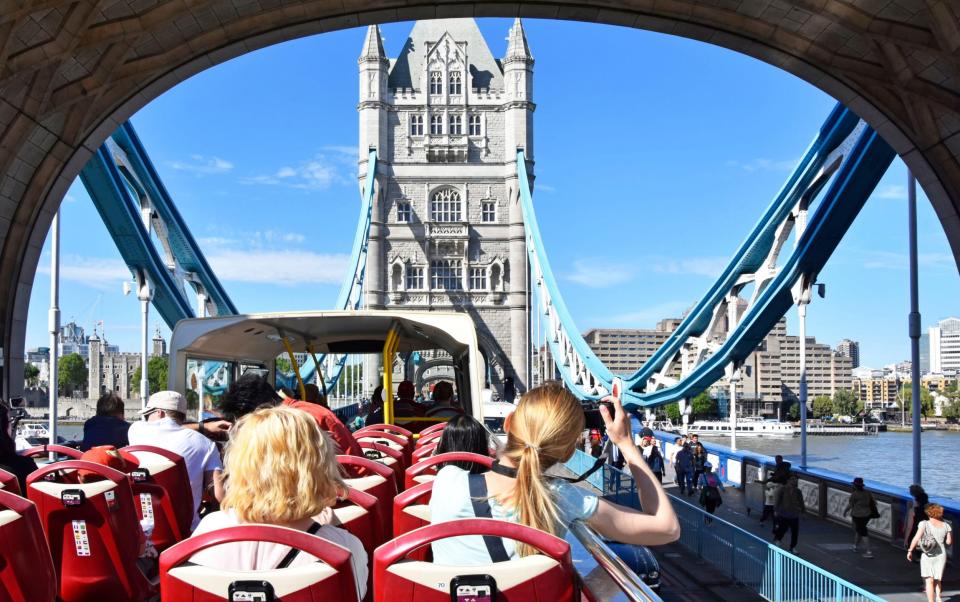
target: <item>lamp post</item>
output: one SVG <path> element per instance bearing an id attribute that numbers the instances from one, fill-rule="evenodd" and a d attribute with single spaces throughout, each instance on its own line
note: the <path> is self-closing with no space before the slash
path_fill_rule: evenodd
<path id="1" fill-rule="evenodd" d="M 51 230 L 51 272 L 50 277 L 51 299 L 48 317 L 50 340 L 48 380 L 49 412 L 49 443 L 53 444 L 57 442 L 58 390 L 58 337 L 60 329 L 59 288 L 60 253 L 60 214 L 58 210 L 53 219 Z M 55 461 L 55 454 L 51 452 L 49 458 L 51 462 Z"/>
<path id="2" fill-rule="evenodd" d="M 806 357 L 807 344 L 806 329 L 806 321 L 807 309 L 812 297 L 812 288 L 816 286 L 820 297 L 825 298 L 825 283 L 809 282 L 809 278 L 803 277 L 794 290 L 794 300 L 797 305 L 798 313 L 799 347 L 799 393 L 801 436 L 801 455 L 800 468 L 807 468 L 807 431 L 808 409 L 808 391 Z"/>
<path id="3" fill-rule="evenodd" d="M 921 316 L 919 312 L 917 222 L 916 180 L 912 172 L 908 171 L 908 207 L 910 314 L 908 320 L 908 330 L 911 346 L 912 432 L 912 475 L 914 484 L 921 484 L 921 430 L 920 417 L 921 407 L 919 341 L 921 334 Z"/>

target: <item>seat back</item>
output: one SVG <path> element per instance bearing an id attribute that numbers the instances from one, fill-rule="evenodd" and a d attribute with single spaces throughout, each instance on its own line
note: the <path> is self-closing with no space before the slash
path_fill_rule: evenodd
<path id="1" fill-rule="evenodd" d="M 433 433 L 442 431 L 447 425 L 446 421 L 429 426 L 420 431 L 420 436 L 421 438 L 429 435 Z"/>
<path id="2" fill-rule="evenodd" d="M 93 600 L 144 600 L 155 592 L 137 566 L 142 531 L 137 517 L 131 485 L 127 475 L 102 465 L 84 461 L 71 460 L 50 464 L 29 475 L 27 483 L 27 497 L 36 504 L 59 579 L 59 598 L 64 602 L 77 602 Z M 49 481 L 46 476 L 68 470 L 76 472 L 81 469 L 104 480 L 85 484 Z"/>
<path id="3" fill-rule="evenodd" d="M 254 581 L 269 583 L 276 597 L 286 602 L 314 602 L 318 600 L 342 600 L 346 602 L 357 602 L 356 588 L 349 551 L 324 539 L 291 528 L 263 525 L 244 525 L 216 530 L 186 539 L 163 552 L 160 557 L 160 585 L 162 601 L 175 601 L 210 602 L 227 600 L 231 584 Z M 286 545 L 318 558 L 321 562 L 281 569 L 246 571 L 218 569 L 190 564 L 189 559 L 198 552 L 218 545 L 246 541 L 256 541 Z M 259 600 L 256 596 L 247 600 Z"/>
<path id="4" fill-rule="evenodd" d="M 500 602 L 539 600 L 562 602 L 574 602 L 580 599 L 579 581 L 572 564 L 569 544 L 563 540 L 547 533 L 518 524 L 491 519 L 465 519 L 427 526 L 405 534 L 378 548 L 374 557 L 374 602 L 448 602 L 451 598 L 449 584 L 455 576 L 469 574 L 484 574 L 492 576 L 496 582 L 497 590 L 494 598 Z M 410 557 L 412 552 L 437 540 L 468 535 L 484 535 L 502 537 L 527 544 L 539 550 L 538 554 L 498 563 L 466 567 L 416 561 L 400 562 Z"/>
<path id="5" fill-rule="evenodd" d="M 467 452 L 450 452 L 431 456 L 406 469 L 404 477 L 404 490 L 417 484 L 433 480 L 441 464 L 455 461 L 476 463 L 489 469 L 495 460 L 491 457 Z"/>
<path id="6" fill-rule="evenodd" d="M 436 450 L 439 444 L 438 442 L 432 441 L 425 445 L 417 448 L 414 451 L 411 458 L 411 462 L 414 464 L 418 463 L 424 459 L 430 457 Z"/>
<path id="7" fill-rule="evenodd" d="M 22 495 L 17 477 L 13 474 L 4 470 L 0 469 L 0 490 L 15 494 L 16 495 Z"/>
<path id="8" fill-rule="evenodd" d="M 19 454 L 23 456 L 33 458 L 47 457 L 51 453 L 55 453 L 61 456 L 65 456 L 71 459 L 79 459 L 83 452 L 77 449 L 61 445 L 52 444 L 42 445 L 29 448 Z"/>
<path id="9" fill-rule="evenodd" d="M 430 516 L 429 503 L 432 496 L 433 481 L 418 485 L 399 494 L 394 498 L 393 507 L 393 535 L 396 537 L 430 524 Z M 428 560 L 429 548 L 426 547 L 411 553 L 411 558 L 418 560 Z"/>
<path id="10" fill-rule="evenodd" d="M 35 505 L 31 502 L 6 490 L 0 490 L 0 602 L 53 602 L 56 596 L 56 575 L 50 553 Z"/>
<path id="11" fill-rule="evenodd" d="M 374 549 L 389 538 L 389 533 L 385 533 L 379 520 L 380 512 L 379 507 L 380 501 L 369 493 L 353 489 L 348 489 L 346 498 L 339 501 L 333 509 L 337 525 L 351 533 L 359 539 L 367 551 L 368 555 L 372 555 Z"/>
<path id="12" fill-rule="evenodd" d="M 361 440 L 357 443 L 364 451 L 365 457 L 385 465 L 393 470 L 398 490 L 403 487 L 403 476 L 405 468 L 401 451 L 392 448 L 372 441 L 365 440 Z"/>
<path id="13" fill-rule="evenodd" d="M 339 455 L 336 459 L 348 477 L 344 480 L 350 488 L 365 492 L 377 498 L 380 524 L 384 537 L 389 537 L 392 533 L 392 502 L 398 491 L 394 472 L 392 468 L 364 457 L 345 455 Z"/>
<path id="14" fill-rule="evenodd" d="M 159 551 L 188 536 L 200 501 L 194 500 L 185 461 L 180 455 L 165 449 L 144 445 L 126 446 L 121 451 L 134 455 L 140 466 L 130 473 L 135 485 L 135 492 L 140 498 L 141 502 L 137 504 L 138 514 L 142 520 L 145 513 L 151 511 L 154 517 L 154 533 L 151 539 Z M 137 487 L 136 483 L 145 483 L 162 489 L 164 494 L 158 497 L 156 489 Z M 150 494 L 152 508 L 146 504 L 145 492 Z"/>
<path id="15" fill-rule="evenodd" d="M 443 431 L 439 430 L 426 435 L 421 434 L 421 436 L 417 439 L 416 444 L 416 448 L 421 448 L 427 445 L 431 444 L 435 444 L 439 443 L 439 439 L 442 437 Z"/>
<path id="16" fill-rule="evenodd" d="M 412 440 L 402 436 L 386 432 L 377 432 L 373 433 L 367 433 L 359 435 L 353 435 L 358 442 L 368 441 L 375 442 L 392 448 L 401 452 L 405 466 L 409 466 L 413 449 L 413 445 Z"/>
<path id="17" fill-rule="evenodd" d="M 178 522 L 178 509 L 174 505 L 166 489 L 158 485 L 143 481 L 134 480 L 131 485 L 134 496 L 137 516 L 142 525 L 147 522 L 153 526 L 150 539 L 155 548 L 159 551 L 164 550 L 189 536 L 190 529 L 183 530 Z"/>
<path id="18" fill-rule="evenodd" d="M 355 437 L 363 433 L 382 431 L 398 435 L 411 439 L 413 435 L 411 431 L 401 426 L 389 424 L 375 424 L 366 426 L 354 432 Z"/>

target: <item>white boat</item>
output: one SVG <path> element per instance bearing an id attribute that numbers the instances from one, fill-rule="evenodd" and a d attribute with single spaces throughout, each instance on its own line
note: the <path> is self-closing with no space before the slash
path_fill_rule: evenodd
<path id="1" fill-rule="evenodd" d="M 736 432 L 737 437 L 791 437 L 795 435 L 795 427 L 790 423 L 771 420 L 745 418 L 737 421 Z M 687 426 L 687 433 L 708 436 L 729 436 L 731 432 L 730 421 L 697 421 Z"/>
<path id="2" fill-rule="evenodd" d="M 15 437 L 16 452 L 22 451 L 32 447 L 49 443 L 49 432 L 46 426 L 41 423 L 22 423 L 17 426 Z"/>

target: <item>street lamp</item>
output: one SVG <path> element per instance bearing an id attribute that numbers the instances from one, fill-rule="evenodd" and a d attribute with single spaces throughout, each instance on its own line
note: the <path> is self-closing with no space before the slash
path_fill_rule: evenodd
<path id="1" fill-rule="evenodd" d="M 826 284 L 816 282 L 808 282 L 805 275 L 793 290 L 793 297 L 798 309 L 800 374 L 799 375 L 799 392 L 801 435 L 801 468 L 807 468 L 807 424 L 808 404 L 806 358 L 806 314 L 807 306 L 812 300 L 812 289 L 816 287 L 819 298 L 825 298 Z"/>

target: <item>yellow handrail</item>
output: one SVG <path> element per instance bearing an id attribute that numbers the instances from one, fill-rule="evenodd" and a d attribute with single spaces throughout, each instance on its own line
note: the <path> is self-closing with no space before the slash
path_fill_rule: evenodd
<path id="1" fill-rule="evenodd" d="M 292 368 L 297 379 L 300 395 L 300 400 L 305 400 L 306 398 L 305 386 L 299 371 L 299 367 L 292 348 L 286 336 L 282 336 L 281 340 L 287 352 Z"/>
<path id="2" fill-rule="evenodd" d="M 325 380 L 320 363 L 318 361 L 314 348 L 312 344 L 309 344 L 305 347 L 310 354 L 314 362 L 319 379 L 322 399 L 325 399 L 327 395 Z"/>
<path id="3" fill-rule="evenodd" d="M 394 414 L 394 409 L 392 389 L 392 359 L 399 342 L 399 336 L 395 328 L 391 328 L 387 335 L 383 350 L 383 388 L 384 410 L 384 424 L 393 424 Z"/>

